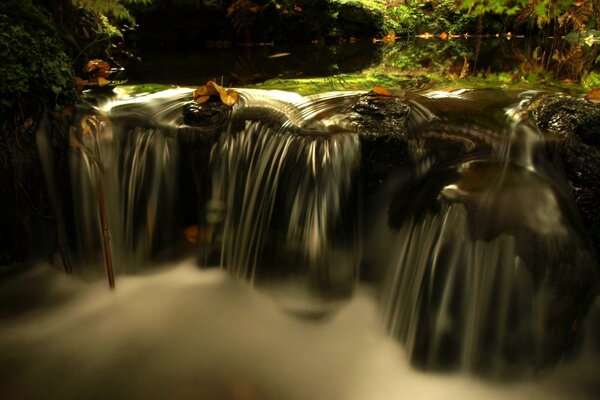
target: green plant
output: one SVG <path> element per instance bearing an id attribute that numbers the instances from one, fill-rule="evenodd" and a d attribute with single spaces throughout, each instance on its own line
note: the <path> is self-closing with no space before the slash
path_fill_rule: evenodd
<path id="1" fill-rule="evenodd" d="M 10 10 L 8 15 L 0 15 L 0 56 L 3 61 L 0 65 L 0 74 L 3 78 L 0 82 L 0 115 L 6 116 L 16 112 L 25 116 L 28 110 L 43 107 L 52 109 L 61 103 L 67 102 L 74 97 L 73 82 L 73 72 L 70 59 L 63 50 L 61 42 L 48 25 L 43 16 L 28 0 L 7 2 L 14 6 Z"/>
<path id="2" fill-rule="evenodd" d="M 493 14 L 511 16 L 518 16 L 517 23 L 532 23 L 541 29 L 549 27 L 556 30 L 560 28 L 567 32 L 572 29 L 582 30 L 591 25 L 599 26 L 600 22 L 600 1 L 596 0 L 588 1 L 559 0 L 461 0 L 460 7 L 473 15 Z"/>
<path id="3" fill-rule="evenodd" d="M 126 6 L 134 4 L 140 4 L 145 5 L 149 4 L 153 0 L 71 0 L 72 4 L 77 7 L 80 7 L 90 12 L 101 15 L 110 16 L 117 19 L 127 20 L 133 22 L 134 20 Z"/>

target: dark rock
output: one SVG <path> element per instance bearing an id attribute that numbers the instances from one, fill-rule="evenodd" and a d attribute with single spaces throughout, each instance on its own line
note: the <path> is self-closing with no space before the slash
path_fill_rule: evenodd
<path id="1" fill-rule="evenodd" d="M 188 125 L 207 128 L 224 124 L 231 111 L 231 107 L 228 106 L 219 101 L 209 101 L 201 104 L 195 102 L 191 102 L 184 105 L 183 110 L 184 122 Z"/>
<path id="2" fill-rule="evenodd" d="M 543 96 L 530 105 L 531 112 L 538 126 L 549 142 L 549 147 L 562 158 L 564 162 L 566 175 L 574 198 L 583 219 L 584 224 L 592 241 L 597 255 L 600 254 L 600 214 L 596 211 L 600 200 L 600 106 L 591 103 L 581 99 L 563 96 Z"/>
<path id="3" fill-rule="evenodd" d="M 367 259 L 377 267 L 379 260 L 393 274 L 401 261 L 411 285 L 391 284 L 389 299 L 396 301 L 417 293 L 415 302 L 414 337 L 407 339 L 414 326 L 390 333 L 406 343 L 412 363 L 428 369 L 468 368 L 481 374 L 517 377 L 542 370 L 573 354 L 582 338 L 578 328 L 595 296 L 598 271 L 593 250 L 600 254 L 600 217 L 596 211 L 600 190 L 600 108 L 576 99 L 548 97 L 533 103 L 531 110 L 549 145 L 532 148 L 531 160 L 544 171 L 531 170 L 515 161 L 507 166 L 497 149 L 508 144 L 503 120 L 484 119 L 475 112 L 489 104 L 473 96 L 473 110 L 465 110 L 465 98 L 458 101 L 410 97 L 387 97 L 366 95 L 352 107 L 362 146 L 362 163 L 367 211 L 387 217 L 387 230 L 379 232 L 378 242 L 403 243 L 401 250 L 390 248 L 389 253 L 372 255 L 382 247 L 366 248 Z M 374 210 L 368 198 L 383 187 L 392 195 L 380 210 Z M 465 339 L 465 332 L 472 328 L 473 308 L 466 305 L 482 302 L 477 318 L 480 324 L 472 333 L 477 339 Z M 472 280 L 472 273 L 497 273 L 488 287 Z M 444 318 L 451 322 L 437 337 L 434 333 Z M 510 317 L 500 322 L 497 312 L 503 306 Z M 394 324 L 409 310 L 397 308 Z M 518 160 L 519 143 L 514 143 L 510 154 Z M 463 211 L 456 214 L 447 214 L 451 206 Z M 503 110 L 493 98 L 488 102 L 496 109 Z M 422 271 L 424 280 L 412 282 Z M 503 284 L 513 285 L 509 294 Z M 390 275 L 384 276 L 382 282 L 390 281 Z M 570 190 L 578 208 L 572 204 Z M 505 252 L 513 257 L 504 260 Z"/>
<path id="4" fill-rule="evenodd" d="M 532 103 L 533 114 L 539 127 L 542 131 L 554 134 L 563 137 L 568 138 L 573 135 L 579 138 L 587 145 L 596 146 L 600 145 L 600 106 L 584 100 L 565 96 L 545 96 Z"/>
<path id="5" fill-rule="evenodd" d="M 384 181 L 391 173 L 408 164 L 410 160 L 409 144 L 407 134 L 407 123 L 410 112 L 410 107 L 397 97 L 382 97 L 366 95 L 351 107 L 351 111 L 355 114 L 353 119 L 361 136 L 361 150 L 362 176 L 365 194 L 365 198 L 369 198 L 374 194 Z"/>

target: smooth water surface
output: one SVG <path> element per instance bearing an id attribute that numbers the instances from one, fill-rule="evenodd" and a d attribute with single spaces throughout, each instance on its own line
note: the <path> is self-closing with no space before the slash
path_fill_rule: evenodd
<path id="1" fill-rule="evenodd" d="M 369 42 L 365 38 L 354 43 L 298 45 L 290 47 L 267 45 L 249 47 L 237 46 L 202 48 L 183 51 L 179 50 L 157 49 L 140 53 L 141 62 L 131 62 L 126 66 L 131 84 L 145 84 L 152 83 L 197 86 L 211 80 L 238 87 L 255 84 L 272 79 L 326 78 L 338 75 L 361 75 L 365 79 L 372 75 L 377 75 L 383 85 L 394 86 L 407 79 L 415 79 L 419 82 L 404 82 L 409 87 L 416 87 L 448 80 L 470 80 L 474 78 L 487 78 L 490 84 L 524 83 L 532 85 L 549 84 L 558 85 L 564 90 L 576 90 L 570 86 L 574 83 L 592 84 L 590 77 L 597 80 L 597 75 L 600 70 L 598 44 L 589 45 L 584 42 L 569 42 L 563 39 L 539 40 L 533 38 L 494 36 L 481 37 L 460 37 L 443 40 L 438 37 L 424 38 L 403 38 L 390 45 Z M 331 86 L 344 90 L 344 79 L 332 79 Z"/>

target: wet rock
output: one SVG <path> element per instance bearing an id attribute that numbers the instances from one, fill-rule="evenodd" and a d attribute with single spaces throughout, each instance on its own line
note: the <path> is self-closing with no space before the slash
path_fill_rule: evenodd
<path id="1" fill-rule="evenodd" d="M 540 174 L 516 163 L 509 168 L 492 157 L 505 140 L 503 125 L 486 124 L 473 115 L 460 120 L 435 109 L 436 104 L 430 104 L 419 114 L 423 99 L 365 96 L 351 108 L 361 137 L 366 204 L 375 190 L 387 184 L 393 198 L 378 211 L 388 218 L 386 229 L 379 232 L 378 242 L 393 243 L 386 254 L 380 245 L 366 250 L 376 269 L 380 260 L 389 273 L 382 281 L 390 282 L 401 262 L 410 285 L 399 281 L 389 284 L 389 298 L 396 302 L 402 297 L 415 307 L 402 308 L 392 301 L 389 323 L 395 328 L 406 314 L 415 316 L 396 332 L 390 329 L 391 334 L 405 343 L 412 363 L 427 369 L 467 369 L 489 376 L 518 377 L 543 370 L 574 354 L 582 338 L 579 327 L 595 295 L 598 272 L 592 248 L 600 254 L 600 218 L 596 212 L 600 188 L 600 108 L 582 100 L 555 96 L 542 98 L 532 104 L 531 112 L 550 144 L 550 160 L 544 149 L 531 155 L 545 170 Z M 480 273 L 490 274 L 486 286 L 473 277 Z M 506 312 L 506 320 L 497 319 L 500 308 Z M 569 187 L 576 201 L 577 209 L 571 205 Z M 577 210 L 583 215 L 584 232 Z M 474 329 L 472 323 L 476 318 L 480 324 Z M 424 281 L 412 281 L 419 275 Z"/>
<path id="2" fill-rule="evenodd" d="M 352 106 L 351 110 L 354 114 L 353 119 L 361 135 L 361 157 L 363 181 L 366 199 L 375 193 L 389 174 L 401 167 L 409 164 L 409 143 L 407 133 L 407 125 L 410 109 L 399 97 L 381 97 L 367 95 Z"/>
<path id="3" fill-rule="evenodd" d="M 600 201 L 600 106 L 594 104 L 581 99 L 562 96 L 544 96 L 532 103 L 530 107 L 533 116 L 539 128 L 549 141 L 550 148 L 563 159 L 565 171 L 571 190 L 595 249 L 597 255 L 600 254 L 600 215 L 597 211 L 597 207 Z"/>
<path id="4" fill-rule="evenodd" d="M 226 105 L 219 101 L 209 101 L 201 104 L 195 102 L 191 102 L 184 105 L 183 110 L 184 122 L 189 125 L 199 127 L 208 128 L 223 125 L 230 114 L 231 110 L 231 107 Z"/>
<path id="5" fill-rule="evenodd" d="M 563 96 L 545 96 L 532 103 L 533 114 L 539 127 L 542 131 L 554 134 L 564 138 L 577 137 L 584 143 L 591 146 L 596 146 L 600 145 L 600 106 L 584 100 L 576 98 Z"/>

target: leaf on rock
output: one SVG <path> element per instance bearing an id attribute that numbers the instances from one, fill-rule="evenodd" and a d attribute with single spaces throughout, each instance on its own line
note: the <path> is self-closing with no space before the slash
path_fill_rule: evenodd
<path id="1" fill-rule="evenodd" d="M 207 102 L 210 98 L 211 97 L 207 95 L 203 95 L 201 96 L 195 97 L 194 99 L 196 103 L 201 104 Z"/>
<path id="2" fill-rule="evenodd" d="M 597 89 L 592 89 L 585 97 L 585 99 L 593 103 L 600 104 L 600 88 L 595 88 Z"/>
<path id="3" fill-rule="evenodd" d="M 208 81 L 207 84 L 199 87 L 192 93 L 192 96 L 195 101 L 200 104 L 205 102 L 209 100 L 211 96 L 219 96 L 221 100 L 225 105 L 232 106 L 237 102 L 239 98 L 239 94 L 235 91 L 230 89 L 226 89 L 212 81 Z"/>
<path id="4" fill-rule="evenodd" d="M 199 87 L 192 93 L 192 95 L 195 101 L 197 98 L 205 97 L 219 94 L 218 93 L 215 89 L 214 86 L 211 85 L 212 81 L 209 81 L 207 84 Z"/>
<path id="5" fill-rule="evenodd" d="M 233 90 L 229 89 L 224 89 L 218 94 L 220 94 L 220 98 L 221 100 L 225 105 L 232 106 L 237 102 L 239 98 L 239 94 Z"/>
<path id="6" fill-rule="evenodd" d="M 105 78 L 101 76 L 98 76 L 97 79 L 98 86 L 102 87 L 107 85 L 111 83 Z"/>
<path id="7" fill-rule="evenodd" d="M 94 59 L 89 61 L 86 65 L 86 71 L 94 76 L 99 77 L 104 77 L 110 73 L 111 69 L 109 64 L 105 61 L 98 59 Z"/>
<path id="8" fill-rule="evenodd" d="M 382 86 L 378 85 L 377 85 L 373 87 L 372 92 L 377 95 L 381 96 L 390 97 L 395 95 L 388 89 Z"/>

